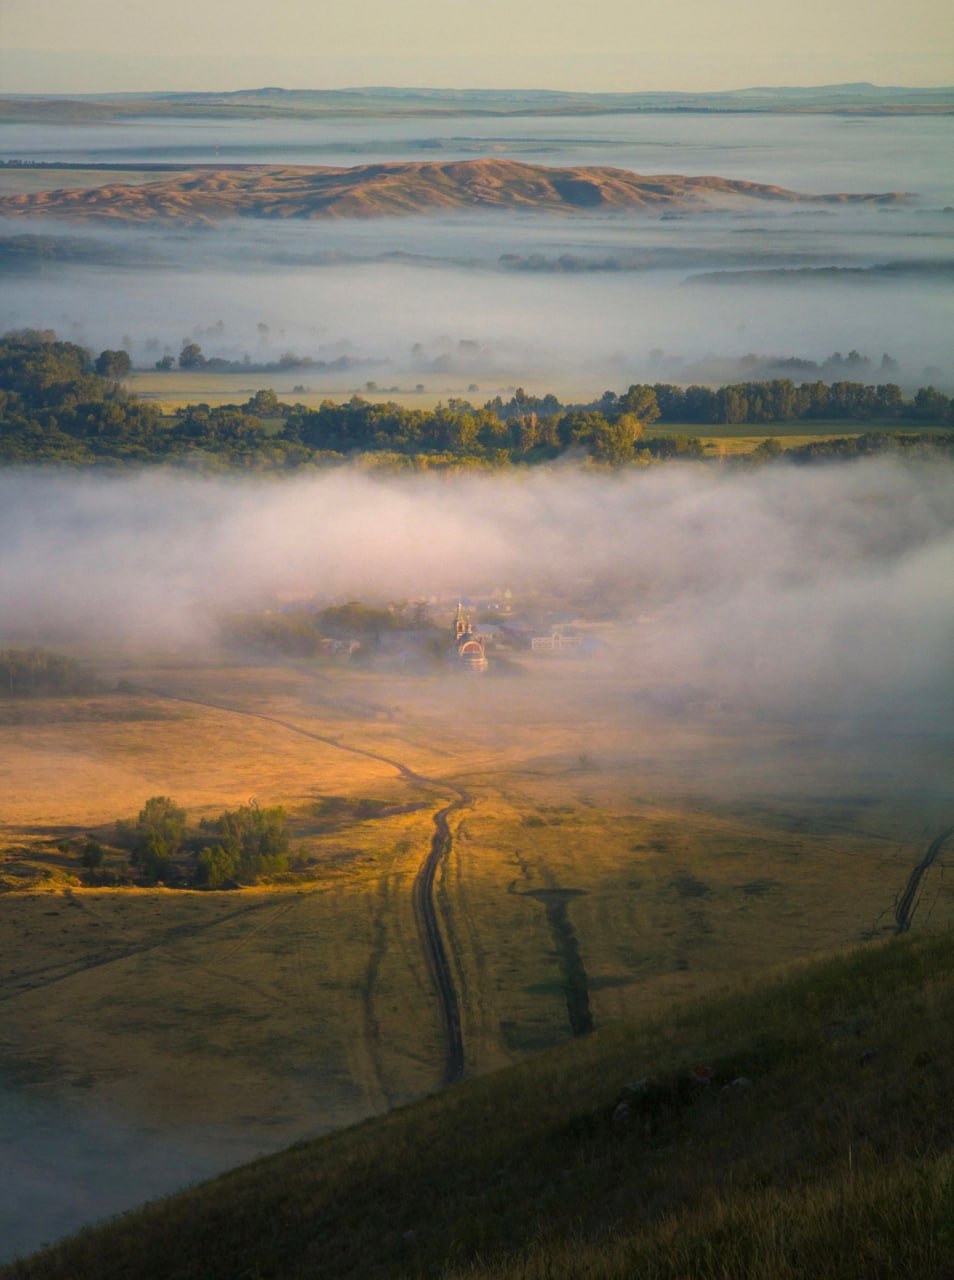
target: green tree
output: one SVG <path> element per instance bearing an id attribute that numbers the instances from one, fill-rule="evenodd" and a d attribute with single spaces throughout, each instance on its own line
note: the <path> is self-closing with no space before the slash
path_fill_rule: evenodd
<path id="1" fill-rule="evenodd" d="M 92 871 L 97 869 L 102 865 L 105 854 L 102 846 L 94 837 L 87 837 L 81 856 L 81 864 L 88 870 Z"/>
<path id="2" fill-rule="evenodd" d="M 942 423 L 947 415 L 950 403 L 947 397 L 932 386 L 919 389 L 914 399 L 914 416 L 923 421 Z"/>
<path id="3" fill-rule="evenodd" d="M 234 879 L 237 870 L 235 856 L 222 846 L 206 846 L 196 855 L 196 868 L 195 877 L 196 883 L 209 889 L 220 889 Z"/>
<path id="4" fill-rule="evenodd" d="M 169 880 L 173 870 L 173 858 L 180 851 L 186 828 L 186 812 L 166 796 L 157 796 L 149 799 L 140 812 L 133 830 L 133 846 L 131 862 L 140 868 L 144 878 L 149 882 Z"/>
<path id="5" fill-rule="evenodd" d="M 620 397 L 617 403 L 617 410 L 620 415 L 633 415 L 645 426 L 652 425 L 660 416 L 660 409 L 655 390 L 652 386 L 641 384 L 634 384 Z"/>
<path id="6" fill-rule="evenodd" d="M 281 413 L 282 405 L 273 389 L 264 389 L 256 392 L 243 406 L 245 412 L 259 418 L 266 417 L 278 417 Z"/>
<path id="7" fill-rule="evenodd" d="M 114 379 L 119 379 L 128 375 L 132 366 L 130 356 L 126 350 L 107 350 L 101 352 L 97 358 L 94 366 L 96 374 L 103 377 Z"/>
<path id="8" fill-rule="evenodd" d="M 754 461 L 761 462 L 769 461 L 780 457 L 783 452 L 782 447 L 777 438 L 771 437 L 765 439 L 757 446 L 753 449 L 749 455 L 750 459 Z"/>
<path id="9" fill-rule="evenodd" d="M 605 422 L 597 427 L 594 432 L 592 450 L 594 457 L 613 467 L 620 467 L 634 458 L 636 441 L 642 436 L 643 425 L 633 413 L 624 413 L 614 423 Z"/>
<path id="10" fill-rule="evenodd" d="M 223 812 L 218 818 L 201 821 L 202 830 L 218 835 L 218 848 L 227 855 L 231 865 L 229 875 L 248 880 L 256 880 L 259 875 L 286 870 L 289 843 L 286 827 L 286 812 L 283 807 L 262 808 L 253 800 L 237 809 Z M 211 867 L 207 858 L 204 864 L 204 875 L 225 865 L 224 859 Z"/>
<path id="11" fill-rule="evenodd" d="M 191 370 L 203 367 L 206 361 L 199 345 L 193 342 L 185 342 L 182 348 L 178 360 L 180 368 L 184 370 Z"/>

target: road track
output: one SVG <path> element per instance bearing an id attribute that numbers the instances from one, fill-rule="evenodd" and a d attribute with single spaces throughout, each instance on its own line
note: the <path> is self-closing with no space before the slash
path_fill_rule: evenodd
<path id="1" fill-rule="evenodd" d="M 446 1056 L 442 1083 L 449 1085 L 461 1079 L 464 1068 L 464 1052 L 459 1003 L 452 970 L 443 940 L 435 902 L 434 885 L 437 872 L 452 848 L 452 836 L 448 819 L 450 815 L 469 804 L 471 799 L 467 792 L 455 789 L 457 798 L 434 815 L 434 831 L 429 852 L 415 877 L 413 889 L 413 905 L 422 945 L 440 1002 L 446 1042 Z"/>
<path id="2" fill-rule="evenodd" d="M 66 961 L 36 969 L 10 974 L 6 980 L 7 985 L 36 976 L 37 981 L 0 992 L 0 1003 L 16 1000 L 21 996 L 62 982 L 95 969 L 164 949 L 174 943 L 189 940 L 241 917 L 259 913 L 270 907 L 270 903 L 252 903 L 238 908 L 203 924 L 187 924 L 175 926 L 152 941 L 102 952 L 78 963 Z"/>
<path id="3" fill-rule="evenodd" d="M 459 1001 L 452 968 L 444 941 L 434 891 L 437 872 L 451 850 L 453 838 L 449 822 L 450 816 L 471 803 L 470 794 L 451 784 L 419 773 L 394 758 L 363 748 L 350 745 L 332 736 L 319 734 L 288 721 L 259 712 L 191 697 L 176 695 L 155 689 L 140 687 L 139 692 L 165 700 L 185 703 L 263 721 L 293 733 L 349 753 L 380 762 L 396 770 L 403 779 L 445 794 L 451 792 L 454 799 L 433 815 L 434 831 L 429 849 L 415 877 L 412 892 L 412 903 L 424 957 L 438 998 L 445 1041 L 445 1059 L 441 1082 L 446 1085 L 456 1083 L 463 1075 L 465 1060 Z"/>
<path id="4" fill-rule="evenodd" d="M 920 898 L 920 888 L 924 876 L 937 859 L 946 841 L 954 835 L 954 827 L 950 827 L 938 835 L 931 843 L 923 858 L 912 871 L 905 887 L 898 899 L 895 908 L 896 933 L 901 934 L 908 931 Z"/>

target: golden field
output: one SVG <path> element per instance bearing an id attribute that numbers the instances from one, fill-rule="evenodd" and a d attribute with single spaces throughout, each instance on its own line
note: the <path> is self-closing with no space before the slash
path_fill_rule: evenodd
<path id="1" fill-rule="evenodd" d="M 572 1037 L 572 1004 L 598 1028 L 629 1014 L 662 1014 L 676 997 L 705 994 L 791 960 L 828 952 L 891 931 L 893 901 L 946 814 L 949 799 L 935 775 L 944 742 L 906 743 L 906 779 L 896 776 L 900 731 L 886 725 L 881 743 L 838 737 L 832 726 L 735 721 L 729 710 L 666 718 L 621 702 L 605 673 L 569 659 L 525 660 L 522 678 L 477 680 L 309 666 L 270 667 L 170 659 L 150 662 L 117 659 L 101 666 L 105 688 L 120 680 L 125 693 L 0 703 L 0 784 L 3 796 L 0 956 L 5 1022 L 0 1064 L 27 1088 L 79 1091 L 88 1104 L 134 1115 L 146 1128 L 195 1131 L 246 1154 L 353 1121 L 439 1087 L 443 1048 L 440 1011 L 421 949 L 410 896 L 413 879 L 431 843 L 433 814 L 462 789 L 468 803 L 452 817 L 453 846 L 437 877 L 436 899 L 460 1000 L 467 1075 L 481 1073 Z M 84 887 L 72 838 L 91 832 L 107 845 L 107 865 L 121 865 L 109 833 L 153 795 L 171 795 L 195 822 L 251 799 L 287 808 L 299 868 L 269 885 L 228 892 Z M 949 921 L 953 896 L 938 873 L 926 887 L 919 920 Z M 329 817 L 319 803 L 331 797 L 376 801 L 371 817 Z M 922 749 L 924 787 L 904 780 L 917 774 Z"/>

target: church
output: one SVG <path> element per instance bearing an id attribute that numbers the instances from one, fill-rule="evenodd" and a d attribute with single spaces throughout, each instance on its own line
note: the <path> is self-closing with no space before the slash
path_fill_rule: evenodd
<path id="1" fill-rule="evenodd" d="M 456 665 L 461 669 L 474 673 L 483 673 L 487 671 L 488 663 L 483 644 L 474 634 L 472 622 L 465 616 L 461 602 L 459 600 L 454 625 L 454 639 L 456 651 Z"/>

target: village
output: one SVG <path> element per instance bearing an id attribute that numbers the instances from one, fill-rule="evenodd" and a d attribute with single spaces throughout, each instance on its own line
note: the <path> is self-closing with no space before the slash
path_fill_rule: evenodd
<path id="1" fill-rule="evenodd" d="M 433 666 L 435 658 L 446 663 L 448 668 L 467 675 L 480 675 L 514 669 L 515 660 L 553 655 L 576 656 L 594 652 L 603 642 L 600 637 L 613 625 L 608 619 L 592 620 L 574 614 L 558 601 L 517 603 L 511 591 L 498 589 L 483 595 L 437 596 L 415 603 L 410 620 L 417 626 L 399 626 L 378 631 L 370 638 L 376 666 L 413 668 L 425 662 Z M 358 637 L 333 641 L 335 652 L 366 662 L 371 656 L 361 649 L 370 639 Z M 390 606 L 391 615 L 401 620 L 403 606 Z"/>
<path id="2" fill-rule="evenodd" d="M 298 592 L 275 602 L 272 608 L 251 613 L 229 614 L 220 620 L 221 637 L 226 647 L 247 654 L 275 657 L 310 658 L 386 670 L 457 671 L 471 676 L 518 671 L 524 663 L 558 656 L 572 658 L 599 651 L 619 622 L 604 609 L 592 610 L 576 600 L 530 592 L 519 598 L 510 589 L 496 588 L 482 593 L 443 595 L 379 606 L 353 600 L 327 604 Z"/>

